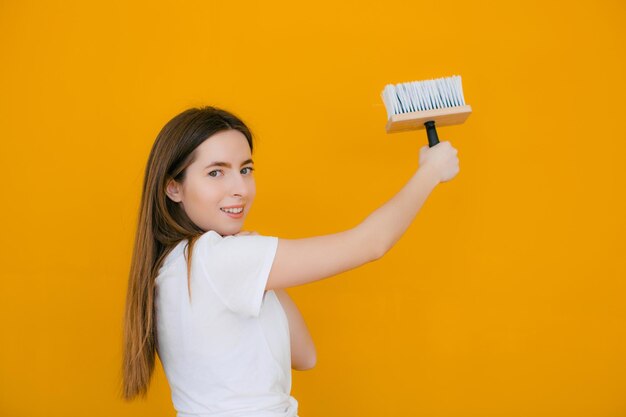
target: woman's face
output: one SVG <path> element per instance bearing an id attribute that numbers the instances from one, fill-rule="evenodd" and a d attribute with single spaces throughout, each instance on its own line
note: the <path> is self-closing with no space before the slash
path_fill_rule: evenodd
<path id="1" fill-rule="evenodd" d="M 236 234 L 242 230 L 244 220 L 250 209 L 256 193 L 255 181 L 252 174 L 253 168 L 250 148 L 245 136 L 237 130 L 232 129 L 219 132 L 210 137 L 197 147 L 195 161 L 187 167 L 185 180 L 182 185 L 173 180 L 168 183 L 167 196 L 174 201 L 179 202 L 189 218 L 198 226 L 205 231 L 213 230 L 223 236 Z"/>

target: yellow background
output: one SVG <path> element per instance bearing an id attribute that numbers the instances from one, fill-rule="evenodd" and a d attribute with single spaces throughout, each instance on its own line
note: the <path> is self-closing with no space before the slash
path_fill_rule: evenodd
<path id="1" fill-rule="evenodd" d="M 426 142 L 424 131 L 387 135 L 384 130 L 386 115 L 380 95 L 385 84 L 461 74 L 465 96 L 474 111 L 465 124 L 439 129 L 439 136 L 459 149 L 460 175 L 435 190 L 404 237 L 383 259 L 342 275 L 289 290 L 310 325 L 319 352 L 315 370 L 293 373 L 293 392 L 301 417 L 388 416 L 466 417 L 626 417 L 626 197 L 626 130 L 624 123 L 626 88 L 626 4 L 622 1 L 387 1 L 243 2 L 7 1 L 0 1 L 0 164 L 3 173 L 0 293 L 0 416 L 175 416 L 166 379 L 158 361 L 148 398 L 128 404 L 118 399 L 122 315 L 141 184 L 149 150 L 160 128 L 187 107 L 210 104 L 231 110 L 247 121 L 258 139 L 255 155 L 258 196 L 246 229 L 287 239 L 329 233 L 351 228 L 398 191 L 417 167 L 418 151 Z"/>

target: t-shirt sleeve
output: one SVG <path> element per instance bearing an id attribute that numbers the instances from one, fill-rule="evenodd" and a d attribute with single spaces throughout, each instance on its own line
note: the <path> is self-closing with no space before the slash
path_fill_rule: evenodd
<path id="1" fill-rule="evenodd" d="M 210 284 L 227 308 L 241 315 L 258 316 L 261 306 L 269 273 L 277 250 L 278 238 L 270 236 L 250 235 L 242 235 L 240 236 L 227 236 L 216 239 L 205 239 L 201 245 L 200 251 L 201 261 Z"/>

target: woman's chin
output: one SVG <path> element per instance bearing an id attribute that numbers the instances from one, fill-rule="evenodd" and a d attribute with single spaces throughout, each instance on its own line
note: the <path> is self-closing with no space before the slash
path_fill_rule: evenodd
<path id="1" fill-rule="evenodd" d="M 222 236 L 228 236 L 235 235 L 241 231 L 242 230 L 239 226 L 239 228 L 230 227 L 228 228 L 213 229 Z"/>

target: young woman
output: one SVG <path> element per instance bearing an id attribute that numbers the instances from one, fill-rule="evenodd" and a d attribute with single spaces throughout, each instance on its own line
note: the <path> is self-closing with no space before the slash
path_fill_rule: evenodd
<path id="1" fill-rule="evenodd" d="M 212 107 L 187 109 L 167 123 L 155 139 L 146 168 L 126 302 L 122 375 L 122 397 L 128 401 L 139 395 L 146 396 L 157 352 L 170 386 L 173 404 L 179 417 L 201 416 L 297 417 L 297 402 L 291 395 L 291 369 L 302 370 L 313 368 L 316 361 L 316 351 L 304 320 L 284 289 L 332 276 L 380 258 L 398 241 L 436 185 L 451 179 L 459 172 L 457 152 L 448 142 L 420 149 L 419 168 L 399 192 L 355 227 L 338 233 L 302 239 L 285 239 L 242 231 L 243 223 L 254 201 L 255 189 L 252 134 L 244 123 L 232 113 Z"/>

